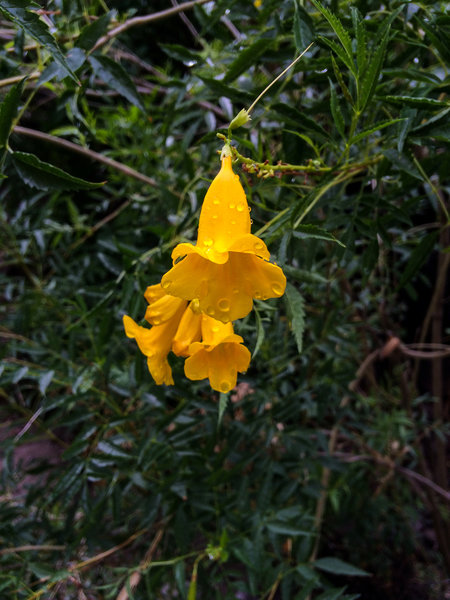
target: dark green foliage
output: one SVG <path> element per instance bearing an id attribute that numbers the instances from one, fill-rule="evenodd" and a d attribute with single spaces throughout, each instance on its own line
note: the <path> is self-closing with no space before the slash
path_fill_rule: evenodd
<path id="1" fill-rule="evenodd" d="M 0 424 L 0 598 L 19 600 L 56 598 L 269 600 L 440 599 L 445 596 L 445 572 L 450 566 L 446 446 L 448 431 L 449 313 L 448 307 L 450 156 L 448 49 L 449 18 L 444 3 L 310 2 L 272 0 L 202 3 L 166 18 L 132 27 L 107 41 L 102 37 L 133 17 L 166 10 L 172 3 L 123 0 L 86 2 L 59 0 L 38 4 L 0 1 L 2 21 L 0 138 L 2 176 L 0 194 L 1 393 Z M 213 393 L 207 383 L 185 379 L 182 360 L 170 355 L 176 385 L 156 387 L 137 346 L 123 334 L 122 315 L 141 320 L 145 310 L 144 291 L 169 269 L 171 249 L 180 241 L 195 240 L 200 206 L 209 182 L 217 173 L 222 142 L 216 137 L 314 40 L 315 44 L 298 63 L 257 102 L 249 122 L 232 131 L 239 158 L 235 164 L 252 208 L 252 232 L 262 237 L 290 282 L 283 300 L 255 301 L 255 310 L 235 326 L 254 356 L 237 389 L 229 395 Z"/>

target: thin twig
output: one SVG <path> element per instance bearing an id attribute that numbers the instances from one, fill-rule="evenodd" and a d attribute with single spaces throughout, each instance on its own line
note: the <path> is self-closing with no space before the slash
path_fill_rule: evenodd
<path id="1" fill-rule="evenodd" d="M 131 18 L 120 25 L 111 30 L 104 36 L 99 39 L 91 51 L 94 51 L 110 41 L 114 37 L 133 27 L 144 25 L 163 19 L 167 18 L 180 12 L 192 9 L 194 6 L 204 4 L 210 0 L 193 0 L 159 12 Z"/>
<path id="2" fill-rule="evenodd" d="M 0 87 L 5 87 L 17 83 L 26 77 L 30 80 L 39 78 L 41 74 L 40 72 L 35 70 L 36 71 L 34 71 L 27 75 L 20 75 L 7 78 L 0 80 Z"/>
<path id="3" fill-rule="evenodd" d="M 15 126 L 13 132 L 21 134 L 61 146 L 69 150 L 86 156 L 95 161 L 100 162 L 131 177 L 144 182 L 153 187 L 158 186 L 155 180 L 123 164 L 96 152 L 78 145 L 74 143 L 52 135 L 20 126 Z"/>

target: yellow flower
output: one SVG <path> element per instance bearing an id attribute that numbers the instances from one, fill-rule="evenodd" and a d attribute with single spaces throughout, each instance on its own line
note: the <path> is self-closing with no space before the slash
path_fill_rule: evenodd
<path id="1" fill-rule="evenodd" d="M 171 349 L 176 355 L 187 356 L 187 351 L 191 343 L 201 340 L 201 314 L 195 314 L 185 300 L 166 295 L 160 284 L 147 287 L 145 297 L 149 303 L 146 311 L 145 319 L 154 326 L 150 329 L 139 326 L 128 316 L 122 317 L 127 337 L 135 339 L 141 351 L 147 358 L 147 362 L 150 373 L 157 384 L 173 385 L 172 371 L 167 359 L 168 355 Z"/>
<path id="2" fill-rule="evenodd" d="M 181 243 L 171 252 L 174 265 L 164 276 L 161 283 L 166 293 L 188 300 L 198 299 L 200 310 L 208 315 L 225 323 L 244 317 L 252 310 L 253 298 L 264 299 L 283 296 L 286 284 L 286 279 L 280 267 L 269 262 L 270 254 L 263 241 L 250 233 L 251 225 L 249 209 L 244 191 L 237 175 L 233 173 L 230 156 L 223 158 L 221 170 L 211 184 L 204 199 L 200 217 L 197 244 Z"/>
<path id="3" fill-rule="evenodd" d="M 235 387 L 237 379 L 237 373 L 246 371 L 249 365 L 251 357 L 249 350 L 242 345 L 243 339 L 234 333 L 232 323 L 223 323 L 203 314 L 201 323 L 202 337 L 202 342 L 194 342 L 189 347 L 190 356 L 186 359 L 184 368 L 186 376 L 193 381 L 208 378 L 211 386 L 214 390 L 225 393 Z"/>

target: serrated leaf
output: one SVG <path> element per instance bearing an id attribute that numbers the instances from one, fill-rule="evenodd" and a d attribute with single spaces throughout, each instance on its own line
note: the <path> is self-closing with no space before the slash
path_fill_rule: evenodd
<path id="1" fill-rule="evenodd" d="M 398 290 L 402 289 L 407 283 L 411 281 L 418 272 L 429 256 L 435 245 L 437 236 L 437 232 L 433 232 L 424 237 L 411 253 L 409 260 L 403 270 L 397 289 Z"/>
<path id="2" fill-rule="evenodd" d="M 286 289 L 285 297 L 287 302 L 288 311 L 290 316 L 292 329 L 296 342 L 299 354 L 301 354 L 303 345 L 303 337 L 305 322 L 304 302 L 303 298 L 297 289 L 292 284 L 288 283 Z"/>
<path id="3" fill-rule="evenodd" d="M 256 63 L 258 59 L 272 44 L 272 40 L 265 38 L 259 38 L 247 48 L 242 51 L 239 55 L 229 66 L 226 74 L 223 80 L 225 83 L 229 83 L 233 81 L 246 70 Z"/>
<path id="4" fill-rule="evenodd" d="M 361 569 L 343 561 L 337 558 L 331 557 L 325 557 L 319 559 L 314 562 L 314 566 L 319 569 L 330 573 L 342 575 L 357 576 L 370 576 L 371 574 Z"/>
<path id="5" fill-rule="evenodd" d="M 10 89 L 0 106 L 0 148 L 6 146 L 8 141 L 9 137 L 15 118 L 17 114 L 21 96 L 23 91 L 25 80 L 25 78 Z"/>
<path id="6" fill-rule="evenodd" d="M 350 37 L 347 31 L 346 31 L 338 17 L 337 17 L 317 0 L 310 0 L 314 5 L 321 13 L 326 19 L 336 34 L 344 49 L 348 57 L 353 61 L 353 56 L 352 45 Z"/>
<path id="7" fill-rule="evenodd" d="M 407 96 L 385 95 L 387 96 L 378 96 L 378 99 L 395 105 L 404 106 L 408 106 L 414 108 L 431 111 L 438 110 L 450 107 L 450 102 L 436 100 L 432 98 Z"/>
<path id="8" fill-rule="evenodd" d="M 77 78 L 69 66 L 55 39 L 50 32 L 46 24 L 40 19 L 38 15 L 28 8 L 34 7 L 39 8 L 37 4 L 29 2 L 25 0 L 3 0 L 0 4 L 0 12 L 3 16 L 17 25 L 46 49 L 55 61 L 58 62 L 65 71 L 75 82 L 79 83 Z"/>
<path id="9" fill-rule="evenodd" d="M 367 34 L 363 19 L 362 19 L 361 15 L 356 7 L 351 7 L 351 11 L 354 28 L 355 32 L 356 40 L 356 55 L 358 71 L 359 74 L 363 72 L 365 68 L 367 60 Z"/>
<path id="10" fill-rule="evenodd" d="M 330 103 L 331 111 L 335 125 L 342 138 L 345 138 L 345 124 L 344 119 L 339 103 L 335 89 L 333 83 L 329 78 L 330 90 Z"/>
<path id="11" fill-rule="evenodd" d="M 379 122 L 370 128 L 363 131 L 358 134 L 349 140 L 349 145 L 356 143 L 376 132 L 389 126 L 404 120 L 406 119 L 399 118 L 397 119 L 393 119 Z"/>
<path id="12" fill-rule="evenodd" d="M 281 103 L 277 103 L 272 106 L 272 110 L 283 116 L 287 117 L 292 124 L 299 126 L 303 129 L 313 131 L 319 134 L 325 139 L 329 139 L 329 135 L 323 127 L 311 118 L 295 108 Z"/>
<path id="13" fill-rule="evenodd" d="M 295 0 L 294 24 L 293 27 L 294 41 L 297 51 L 301 52 L 315 39 L 315 31 L 314 24 L 310 16 L 304 8 L 300 5 L 299 0 Z"/>
<path id="14" fill-rule="evenodd" d="M 354 101 L 346 84 L 345 83 L 342 73 L 335 59 L 333 54 L 331 54 L 331 60 L 333 68 L 334 73 L 344 96 L 349 102 L 353 107 Z"/>
<path id="15" fill-rule="evenodd" d="M 42 395 L 45 395 L 47 389 L 52 380 L 54 375 L 54 371 L 52 370 L 45 373 L 41 376 L 39 378 L 39 390 Z"/>
<path id="16" fill-rule="evenodd" d="M 299 224 L 293 234 L 294 237 L 299 238 L 311 238 L 320 239 L 336 243 L 345 249 L 346 246 L 331 233 L 325 230 L 320 227 L 313 224 L 307 224 L 303 225 Z"/>
<path id="17" fill-rule="evenodd" d="M 92 183 L 71 175 L 51 164 L 42 161 L 36 156 L 32 154 L 21 152 L 14 152 L 10 155 L 17 171 L 27 185 L 44 190 L 66 190 L 93 189 L 102 186 L 104 182 L 98 183 Z"/>
<path id="18" fill-rule="evenodd" d="M 91 55 L 88 59 L 92 67 L 94 72 L 106 85 L 115 90 L 133 104 L 145 112 L 145 109 L 135 86 L 128 74 L 120 64 L 105 56 L 95 55 Z"/>
<path id="19" fill-rule="evenodd" d="M 366 69 L 360 80 L 360 94 L 358 100 L 358 108 L 360 112 L 362 112 L 374 94 L 384 59 L 387 43 L 389 38 L 390 26 L 387 27 L 383 37 L 370 59 Z"/>
<path id="20" fill-rule="evenodd" d="M 348 57 L 348 56 L 345 52 L 342 47 L 338 45 L 335 41 L 325 37 L 321 35 L 317 35 L 317 41 L 323 43 L 329 47 L 341 60 L 348 68 L 352 72 L 355 77 L 357 76 L 356 70 L 352 59 Z"/>
<path id="21" fill-rule="evenodd" d="M 93 48 L 98 39 L 106 33 L 113 11 L 111 11 L 104 15 L 103 15 L 91 23 L 87 24 L 81 31 L 79 36 L 75 43 L 75 46 L 88 52 Z"/>

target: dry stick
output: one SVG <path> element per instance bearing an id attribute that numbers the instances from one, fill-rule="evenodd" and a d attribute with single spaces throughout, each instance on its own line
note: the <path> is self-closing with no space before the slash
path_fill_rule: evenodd
<path id="1" fill-rule="evenodd" d="M 23 79 L 27 75 L 18 75 L 20 76 L 15 76 L 8 78 L 7 78 L 0 80 L 0 87 L 5 87 L 17 83 Z M 41 74 L 39 71 L 33 71 L 27 76 L 29 80 L 39 78 Z"/>
<path id="2" fill-rule="evenodd" d="M 210 0 L 193 0 L 159 12 L 132 18 L 126 21 L 122 24 L 111 30 L 104 36 L 99 39 L 91 51 L 94 51 L 108 42 L 114 37 L 131 28 L 137 26 L 145 25 L 169 17 L 173 15 L 193 8 L 194 6 L 204 4 Z"/>
<path id="3" fill-rule="evenodd" d="M 162 537 L 164 532 L 164 528 L 160 528 L 157 532 L 143 560 L 139 566 L 132 574 L 129 579 L 128 584 L 130 589 L 136 588 L 140 581 L 142 576 L 141 572 L 151 563 L 153 556 Z M 127 585 L 124 585 L 118 595 L 116 600 L 129 600 L 129 595 L 127 589 Z"/>
<path id="4" fill-rule="evenodd" d="M 15 126 L 13 130 L 16 133 L 53 143 L 88 157 L 93 160 L 102 163 L 131 177 L 144 182 L 153 187 L 158 186 L 155 180 L 125 165 L 96 152 L 78 145 L 72 142 L 57 137 L 52 135 L 20 126 Z"/>

